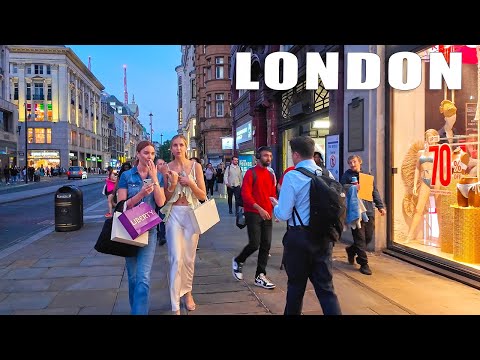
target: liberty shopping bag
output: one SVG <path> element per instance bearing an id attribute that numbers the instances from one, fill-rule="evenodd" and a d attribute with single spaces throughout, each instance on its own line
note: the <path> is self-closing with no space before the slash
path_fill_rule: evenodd
<path id="1" fill-rule="evenodd" d="M 126 230 L 130 235 L 132 239 L 134 239 L 139 236 L 147 232 L 154 227 L 159 224 L 162 220 L 152 207 L 147 203 L 143 202 L 138 205 L 130 209 L 126 210 L 118 216 L 119 220 L 123 225 Z"/>
<path id="2" fill-rule="evenodd" d="M 215 201 L 215 199 L 209 199 L 201 204 L 190 213 L 192 223 L 195 229 L 195 233 L 202 234 L 212 227 L 220 221 L 219 215 Z"/>
<path id="3" fill-rule="evenodd" d="M 98 252 L 122 257 L 129 257 L 136 256 L 139 247 L 134 245 L 126 244 L 114 241 L 111 240 L 111 236 L 113 223 L 113 218 L 106 218 L 100 234 L 94 247 Z M 124 206 L 125 201 L 121 201 L 117 204 L 116 211 L 121 212 Z"/>
<path id="4" fill-rule="evenodd" d="M 124 213 L 115 211 L 113 215 L 113 221 L 111 235 L 111 241 L 118 242 L 126 244 L 134 245 L 140 247 L 145 247 L 148 243 L 148 239 L 149 233 L 147 231 L 142 234 L 138 236 L 131 236 L 122 223 L 120 217 L 125 213 L 126 205 L 125 201 L 124 208 Z"/>

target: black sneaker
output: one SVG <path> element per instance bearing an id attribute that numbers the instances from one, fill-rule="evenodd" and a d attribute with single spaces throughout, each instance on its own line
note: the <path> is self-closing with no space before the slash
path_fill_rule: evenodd
<path id="1" fill-rule="evenodd" d="M 233 214 L 232 210 L 229 210 L 229 214 Z"/>
<path id="2" fill-rule="evenodd" d="M 348 262 L 350 265 L 354 265 L 355 255 L 355 254 L 350 253 L 347 247 L 346 250 Z"/>
<path id="3" fill-rule="evenodd" d="M 243 280 L 243 272 L 242 274 L 243 263 L 238 263 L 235 261 L 235 257 L 233 257 L 232 260 L 232 273 L 235 279 L 239 281 Z"/>
<path id="4" fill-rule="evenodd" d="M 275 288 L 276 285 L 267 278 L 265 274 L 261 273 L 255 278 L 255 285 L 268 289 L 272 289 Z"/>
<path id="5" fill-rule="evenodd" d="M 367 275 L 372 275 L 372 272 L 368 264 L 363 264 L 365 265 L 361 265 L 359 270 L 360 270 L 361 273 Z"/>

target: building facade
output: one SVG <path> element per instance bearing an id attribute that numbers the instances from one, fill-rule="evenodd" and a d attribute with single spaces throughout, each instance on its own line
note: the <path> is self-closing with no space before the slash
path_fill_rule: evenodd
<path id="1" fill-rule="evenodd" d="M 17 143 L 19 139 L 18 133 L 18 112 L 17 108 L 10 98 L 10 90 L 8 78 L 9 62 L 9 48 L 5 45 L 0 45 L 0 169 L 4 170 L 5 166 L 10 167 L 18 165 L 18 159 L 24 155 L 18 151 Z"/>
<path id="2" fill-rule="evenodd" d="M 228 142 L 224 140 L 232 137 L 232 125 L 230 109 L 231 98 L 230 71 L 230 45 L 195 45 L 195 52 L 196 84 L 197 89 L 196 102 L 196 110 L 198 125 L 198 131 L 195 138 L 199 156 L 203 160 L 205 164 L 209 162 L 215 166 L 222 161 L 229 162 L 232 155 L 233 149 L 229 149 Z"/>
<path id="3" fill-rule="evenodd" d="M 26 152 L 28 166 L 39 167 L 67 167 L 73 165 L 97 168 L 103 165 L 101 127 L 101 91 L 105 88 L 71 49 L 64 46 L 25 46 L 9 45 L 9 72 L 8 81 L 10 101 L 16 105 L 19 112 L 19 121 L 27 125 L 27 144 L 19 142 L 19 151 Z M 20 166 L 26 165 L 18 161 Z M 21 133 L 20 138 L 25 135 Z"/>
<path id="4" fill-rule="evenodd" d="M 188 144 L 187 155 L 189 158 L 194 157 L 199 157 L 199 153 L 197 148 L 196 129 L 197 131 L 196 102 L 197 91 L 196 82 L 195 53 L 195 45 L 181 45 L 181 65 L 177 66 L 176 69 L 178 81 L 178 110 L 178 133 L 182 134 L 186 137 Z"/>

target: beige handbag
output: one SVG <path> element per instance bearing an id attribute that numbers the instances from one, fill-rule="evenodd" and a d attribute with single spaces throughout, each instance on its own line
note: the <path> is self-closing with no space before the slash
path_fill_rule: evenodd
<path id="1" fill-rule="evenodd" d="M 219 215 L 215 201 L 215 199 L 209 199 L 190 212 L 191 220 L 195 230 L 195 233 L 202 234 L 212 227 L 220 221 Z"/>

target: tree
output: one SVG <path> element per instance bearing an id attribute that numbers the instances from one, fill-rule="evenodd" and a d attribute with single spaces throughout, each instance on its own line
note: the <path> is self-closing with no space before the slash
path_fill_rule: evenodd
<path id="1" fill-rule="evenodd" d="M 163 144 L 159 146 L 159 152 L 157 153 L 157 157 L 160 158 L 164 159 L 166 162 L 170 162 L 171 160 L 170 144 L 170 140 L 166 140 Z"/>

